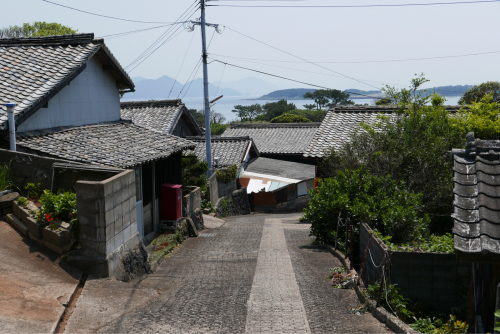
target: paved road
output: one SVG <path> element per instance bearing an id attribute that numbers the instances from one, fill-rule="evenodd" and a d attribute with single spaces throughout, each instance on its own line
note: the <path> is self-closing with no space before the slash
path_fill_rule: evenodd
<path id="1" fill-rule="evenodd" d="M 361 332 L 380 333 L 389 331 L 369 314 L 359 316 L 347 313 L 348 309 L 359 304 L 354 291 L 334 289 L 326 278 L 329 268 L 341 265 L 332 255 L 320 248 L 311 245 L 309 234 L 309 225 L 299 223 L 296 215 L 255 215 L 227 218 L 225 224 L 219 228 L 207 231 L 198 238 L 188 239 L 184 245 L 167 260 L 163 262 L 155 273 L 139 284 L 160 290 L 160 296 L 145 307 L 127 314 L 99 330 L 104 333 L 133 332 L 160 333 L 330 333 Z"/>

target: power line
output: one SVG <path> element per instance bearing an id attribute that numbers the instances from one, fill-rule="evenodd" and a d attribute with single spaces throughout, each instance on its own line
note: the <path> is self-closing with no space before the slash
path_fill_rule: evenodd
<path id="1" fill-rule="evenodd" d="M 211 58 L 213 59 L 213 61 L 221 63 L 230 66 L 247 70 L 262 74 L 279 78 L 286 80 L 303 84 L 315 87 L 331 90 L 332 88 L 327 87 L 309 83 L 292 79 L 285 77 L 276 75 L 266 72 L 256 70 L 236 65 L 225 62 Z M 344 92 L 355 95 L 363 96 L 376 99 L 382 99 L 381 97 L 377 97 L 354 92 L 344 91 Z"/>
<path id="2" fill-rule="evenodd" d="M 180 67 L 176 76 L 175 80 L 174 80 L 170 91 L 167 99 L 169 98 L 171 94 L 174 87 L 175 83 L 177 80 L 179 75 L 182 68 L 187 55 L 195 35 L 193 32 L 193 35 L 191 39 L 185 54 Z"/>
<path id="3" fill-rule="evenodd" d="M 348 76 L 341 73 L 315 63 L 308 60 L 294 55 L 286 51 L 280 49 L 276 47 L 263 42 L 244 34 L 237 31 L 231 28 L 227 27 L 226 28 L 234 32 L 250 39 L 267 46 L 284 53 L 296 58 L 297 58 L 306 62 L 327 70 L 331 72 L 335 73 L 347 78 L 358 82 L 369 86 L 378 89 L 380 89 L 377 87 L 357 79 Z"/>
<path id="4" fill-rule="evenodd" d="M 270 64 L 261 63 L 253 61 L 240 59 L 236 59 L 234 60 L 238 60 L 252 63 L 267 66 L 286 69 L 303 72 L 307 73 L 316 74 L 327 76 L 343 78 L 343 76 L 316 72 L 309 71 L 297 69 L 298 68 L 293 68 L 281 66 Z M 406 85 L 391 83 L 377 81 L 371 80 L 363 79 L 361 80 L 365 81 L 384 84 L 390 84 L 400 86 L 404 86 Z M 211 57 L 211 59 L 217 59 L 212 57 Z M 215 54 L 210 54 L 213 55 Z"/>
<path id="5" fill-rule="evenodd" d="M 107 18 L 111 19 L 124 21 L 138 23 L 149 23 L 147 24 L 156 23 L 171 23 L 169 22 L 148 21 L 143 21 L 133 20 L 115 17 L 99 14 L 86 11 L 71 7 L 57 3 L 51 1 L 45 0 L 41 0 L 44 2 L 48 3 L 62 7 L 76 11 L 91 15 Z"/>
<path id="6" fill-rule="evenodd" d="M 138 33 L 144 31 L 156 29 L 176 24 L 176 23 L 170 23 L 172 24 L 163 25 L 149 28 L 136 30 L 107 35 L 100 36 L 97 38 L 109 38 L 107 39 L 113 38 L 120 37 L 131 34 Z M 177 23 L 179 24 L 184 23 L 182 22 Z"/>
<path id="7" fill-rule="evenodd" d="M 144 51 L 133 61 L 125 67 L 125 69 L 129 68 L 140 60 L 142 59 L 139 64 L 143 62 L 146 59 L 160 47 L 165 44 L 165 42 L 169 40 L 169 38 L 173 34 L 167 35 L 171 29 L 172 29 L 173 25 L 172 25 L 159 37 Z M 197 9 L 196 4 L 197 0 L 195 0 L 184 12 L 177 20 L 176 23 L 187 18 L 192 16 Z M 154 47 L 160 43 L 162 43 L 157 48 L 153 50 Z M 178 30 L 179 25 L 174 32 Z M 134 66 L 134 68 L 136 67 L 138 66 Z M 163 44 L 162 42 L 163 39 Z"/>
<path id="8" fill-rule="evenodd" d="M 385 4 L 363 5 L 306 5 L 308 6 L 300 5 L 296 6 L 288 5 L 224 5 L 226 4 L 218 5 L 208 5 L 206 6 L 231 7 L 237 7 L 270 8 L 359 8 L 382 7 L 398 7 L 421 6 L 448 5 L 472 4 L 485 3 L 492 3 L 499 2 L 500 0 L 480 0 L 478 1 L 447 2 L 420 3 L 394 4 Z"/>
<path id="9" fill-rule="evenodd" d="M 355 61 L 343 62 L 313 62 L 316 63 L 320 63 L 343 64 L 349 64 L 372 63 L 400 62 L 415 61 L 428 60 L 441 59 L 454 58 L 474 56 L 492 54 L 500 53 L 500 51 L 491 51 L 489 52 L 485 52 L 468 54 L 445 56 L 428 57 L 418 58 L 404 59 L 382 60 Z M 217 54 L 211 54 L 221 57 L 242 60 L 248 60 L 261 61 L 272 62 L 295 63 L 309 63 L 304 61 L 301 62 L 297 61 L 273 60 L 263 59 L 256 59 L 241 57 L 230 56 Z"/>

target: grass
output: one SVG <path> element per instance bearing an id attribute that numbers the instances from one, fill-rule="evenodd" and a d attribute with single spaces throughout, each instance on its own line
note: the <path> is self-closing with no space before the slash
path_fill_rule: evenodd
<path id="1" fill-rule="evenodd" d="M 149 252 L 149 261 L 151 264 L 155 263 L 160 260 L 165 259 L 177 246 L 183 242 L 184 236 L 187 232 L 187 228 L 184 222 L 181 227 L 176 230 L 175 233 L 166 233 L 161 235 L 152 241 L 151 243 L 154 247 L 152 251 Z"/>

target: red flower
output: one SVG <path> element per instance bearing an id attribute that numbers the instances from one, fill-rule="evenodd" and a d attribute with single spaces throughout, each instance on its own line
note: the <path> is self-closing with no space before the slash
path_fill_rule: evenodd
<path id="1" fill-rule="evenodd" d="M 50 218 L 50 214 L 47 214 L 45 215 L 47 220 L 48 219 Z"/>

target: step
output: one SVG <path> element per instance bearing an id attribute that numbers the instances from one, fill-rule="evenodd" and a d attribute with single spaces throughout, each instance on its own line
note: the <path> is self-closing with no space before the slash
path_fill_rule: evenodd
<path id="1" fill-rule="evenodd" d="M 8 214 L 6 215 L 7 221 L 8 223 L 18 230 L 23 234 L 27 236 L 28 234 L 28 230 L 25 224 L 20 220 L 13 214 Z"/>

